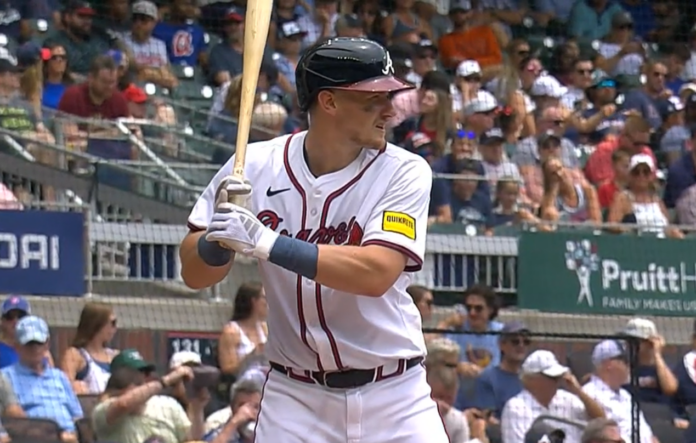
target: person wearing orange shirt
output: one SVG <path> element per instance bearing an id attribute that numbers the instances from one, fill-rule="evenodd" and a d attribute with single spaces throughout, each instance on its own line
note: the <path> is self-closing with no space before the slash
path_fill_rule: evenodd
<path id="1" fill-rule="evenodd" d="M 464 60 L 476 60 L 483 70 L 483 77 L 488 78 L 497 73 L 502 63 L 502 54 L 495 35 L 489 26 L 477 24 L 477 12 L 472 9 L 470 0 L 453 0 L 449 13 L 453 26 L 453 31 L 440 38 L 439 45 L 441 61 L 444 67 L 454 69 Z"/>

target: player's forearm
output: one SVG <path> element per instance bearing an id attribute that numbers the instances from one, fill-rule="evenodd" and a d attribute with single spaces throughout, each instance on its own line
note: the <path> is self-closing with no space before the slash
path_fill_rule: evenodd
<path id="1" fill-rule="evenodd" d="M 190 233 L 183 240 L 180 248 L 181 274 L 182 278 L 186 285 L 193 289 L 202 289 L 210 287 L 222 281 L 229 272 L 233 262 L 233 253 L 230 253 L 228 261 L 225 261 L 225 256 L 215 257 L 218 261 L 208 259 L 207 263 L 201 255 L 201 244 L 202 238 L 205 234 L 205 230 L 200 232 Z M 209 245 L 213 247 L 218 245 Z"/>

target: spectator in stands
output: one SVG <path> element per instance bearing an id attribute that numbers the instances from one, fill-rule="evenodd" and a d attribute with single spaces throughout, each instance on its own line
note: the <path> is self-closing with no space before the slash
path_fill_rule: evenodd
<path id="1" fill-rule="evenodd" d="M 212 372 L 207 372 L 207 368 L 211 371 L 217 372 L 216 368 L 203 366 L 200 354 L 192 351 L 178 351 L 173 354 L 169 362 L 169 370 L 173 371 L 182 366 L 188 366 L 194 369 L 194 378 L 197 370 L 200 377 L 205 377 L 209 374 L 216 375 Z M 172 386 L 169 395 L 175 399 L 182 407 L 186 412 L 189 417 L 195 417 L 197 413 L 196 409 L 197 405 L 195 401 L 190 403 L 189 396 L 198 397 L 205 397 L 204 393 L 195 392 L 199 390 L 207 390 L 207 387 L 195 388 L 191 386 L 186 386 L 184 382 L 180 381 Z"/>
<path id="2" fill-rule="evenodd" d="M 554 354 L 546 350 L 537 350 L 527 357 L 521 367 L 521 379 L 523 390 L 506 402 L 501 415 L 502 436 L 505 443 L 525 443 L 525 435 L 539 415 L 549 415 L 579 421 L 586 421 L 592 418 L 604 418 L 605 414 L 601 406 L 583 391 L 582 387 L 566 366 L 560 365 Z M 566 441 L 580 441 L 580 432 L 576 427 L 554 423 L 550 426 L 564 430 Z M 560 389 L 562 385 L 566 389 Z"/>
<path id="3" fill-rule="evenodd" d="M 582 108 L 576 110 L 569 122 L 580 134 L 580 138 L 592 144 L 596 144 L 605 140 L 608 136 L 617 134 L 624 126 L 626 117 L 624 113 L 617 112 L 616 97 L 616 81 L 608 77 L 603 71 L 595 70 L 592 74 L 590 87 L 585 92 L 588 99 Z"/>
<path id="4" fill-rule="evenodd" d="M 533 111 L 537 108 L 528 93 L 537 78 L 541 75 L 543 67 L 540 61 L 535 57 L 530 57 L 523 58 L 517 65 L 505 68 L 501 77 L 500 77 L 489 86 L 500 102 L 512 108 L 517 118 L 514 127 L 521 127 L 521 136 L 526 137 L 536 133 Z"/>
<path id="5" fill-rule="evenodd" d="M 307 47 L 322 39 L 335 36 L 335 25 L 339 16 L 338 11 L 338 0 L 318 0 L 314 2 L 314 11 L 302 16 L 297 20 L 300 26 L 307 34 L 303 41 L 303 46 Z"/>
<path id="6" fill-rule="evenodd" d="M 521 186 L 518 178 L 510 176 L 503 176 L 496 182 L 492 213 L 493 223 L 494 227 L 506 225 L 515 225 L 523 222 L 535 224 L 540 220 L 530 212 L 522 203 Z M 541 226 L 537 228 L 541 230 L 545 228 Z"/>
<path id="7" fill-rule="evenodd" d="M 71 382 L 73 389 L 78 395 L 85 394 L 98 394 L 103 393 L 110 375 L 110 365 L 117 351 L 108 347 L 116 332 L 117 322 L 112 306 L 104 303 L 88 302 L 82 309 L 76 333 L 71 345 L 64 354 L 59 367 L 64 371 Z"/>
<path id="8" fill-rule="evenodd" d="M 23 210 L 23 206 L 21 201 L 19 197 L 14 194 L 12 190 L 8 186 L 1 182 L 0 183 L 0 210 Z M 0 340 L 0 345 L 2 343 Z"/>
<path id="9" fill-rule="evenodd" d="M 509 176 L 522 184 L 522 178 L 516 165 L 508 160 L 503 147 L 505 140 L 504 134 L 500 128 L 493 128 L 483 134 L 479 140 L 479 149 L 486 178 L 489 182 L 491 189 L 495 189 L 497 182 L 504 176 Z M 491 198 L 496 197 L 491 194 Z"/>
<path id="10" fill-rule="evenodd" d="M 19 321 L 31 313 L 30 305 L 26 298 L 15 295 L 11 295 L 5 299 L 2 305 L 2 316 L 0 319 L 0 369 L 12 365 L 18 361 L 16 326 Z M 46 363 L 50 366 L 54 366 L 54 362 L 49 349 L 45 353 Z"/>
<path id="11" fill-rule="evenodd" d="M 622 107 L 625 110 L 634 110 L 640 115 L 648 121 L 653 129 L 658 129 L 662 123 L 656 105 L 656 100 L 667 98 L 671 96 L 672 92 L 666 88 L 665 80 L 667 73 L 667 68 L 662 62 L 651 60 L 643 66 L 644 73 L 646 77 L 645 85 L 641 88 L 637 88 L 630 91 L 626 94 Z"/>
<path id="12" fill-rule="evenodd" d="M 0 25 L 0 33 L 11 39 L 15 42 L 21 43 L 29 40 L 32 36 L 33 31 L 29 21 L 32 17 L 31 4 L 27 1 L 11 0 L 4 5 L 3 10 L 3 19 Z"/>
<path id="13" fill-rule="evenodd" d="M 566 94 L 568 89 L 559 82 L 555 77 L 548 75 L 542 75 L 534 81 L 530 90 L 530 97 L 534 100 L 536 108 L 553 107 L 557 107 L 561 106 L 561 99 Z"/>
<path id="14" fill-rule="evenodd" d="M 363 33 L 371 40 L 376 41 L 383 45 L 386 45 L 386 39 L 384 34 L 383 17 L 377 3 L 371 0 L 357 0 L 354 5 L 354 10 L 360 19 L 363 25 Z M 392 54 L 392 58 L 394 59 L 394 54 Z"/>
<path id="15" fill-rule="evenodd" d="M 453 99 L 453 110 L 456 112 L 460 111 L 472 100 L 481 95 L 482 78 L 482 74 L 480 66 L 476 61 L 470 60 L 465 60 L 460 63 L 456 70 L 456 75 L 454 80 Z M 460 116 L 454 116 L 459 120 Z"/>
<path id="16" fill-rule="evenodd" d="M 416 132 L 411 134 L 401 145 L 406 150 L 422 157 L 430 164 L 432 165 L 435 160 L 441 156 L 445 149 L 435 141 L 431 140 L 428 136 L 420 132 Z"/>
<path id="17" fill-rule="evenodd" d="M 306 10 L 298 0 L 279 0 L 274 2 L 274 3 L 269 30 L 269 35 L 266 43 L 272 48 L 276 49 L 276 37 L 278 34 L 279 26 L 288 21 L 296 22 L 299 18 L 312 8 L 308 5 Z"/>
<path id="18" fill-rule="evenodd" d="M 696 378 L 694 375 L 694 368 L 696 368 L 696 319 L 692 325 L 691 344 L 691 350 L 685 353 L 682 357 L 678 359 L 676 364 L 673 366 L 672 371 L 678 382 L 678 389 L 672 399 L 672 406 L 678 418 L 691 418 L 692 424 L 690 424 L 690 433 L 696 432 L 696 428 L 694 428 L 694 424 L 696 417 L 690 414 L 686 409 L 686 406 L 696 404 Z"/>
<path id="19" fill-rule="evenodd" d="M 178 82 L 170 67 L 166 45 L 162 40 L 151 36 L 159 17 L 157 6 L 148 0 L 140 0 L 132 5 L 132 30 L 124 35 L 124 43 L 133 56 L 130 67 L 136 71 L 139 79 L 144 82 L 150 82 L 161 87 L 172 89 L 177 88 Z"/>
<path id="20" fill-rule="evenodd" d="M 598 188 L 598 197 L 602 210 L 608 210 L 614 200 L 616 194 L 623 191 L 629 179 L 629 166 L 632 154 L 628 149 L 620 148 L 614 151 L 611 158 L 614 175 L 612 180 L 604 181 Z"/>
<path id="21" fill-rule="evenodd" d="M 542 165 L 544 184 L 544 194 L 541 200 L 539 211 L 540 218 L 551 223 L 562 222 L 581 222 L 602 223 L 601 211 L 595 188 L 586 182 L 576 183 L 565 168 L 561 159 L 554 157 L 546 160 Z M 552 134 L 546 137 L 556 138 L 556 143 L 561 144 L 556 136 Z M 546 142 L 543 137 L 539 140 L 542 145 Z"/>
<path id="22" fill-rule="evenodd" d="M 254 421 L 258 415 L 261 399 L 261 386 L 253 380 L 244 380 L 236 383 L 230 388 L 229 405 L 208 417 L 205 424 L 206 434 L 202 440 L 211 443 L 253 443 L 253 433 L 248 427 L 249 423 Z"/>
<path id="23" fill-rule="evenodd" d="M 692 149 L 683 154 L 674 162 L 669 166 L 664 194 L 664 203 L 667 208 L 674 208 L 684 192 L 696 184 L 696 150 Z M 691 128 L 690 140 L 687 142 L 693 146 L 696 146 L 696 128 Z"/>
<path id="24" fill-rule="evenodd" d="M 295 71 L 302 47 L 302 40 L 306 34 L 295 21 L 287 21 L 278 26 L 276 42 L 276 47 L 277 52 L 272 55 L 274 63 L 278 70 L 288 81 L 293 88 L 295 87 Z"/>
<path id="25" fill-rule="evenodd" d="M 473 398 L 457 399 L 468 403 L 474 410 L 474 415 L 489 415 L 495 424 L 499 421 L 504 407 L 509 399 L 519 394 L 522 390 L 522 385 L 520 379 L 520 370 L 527 355 L 532 342 L 529 329 L 522 322 L 512 321 L 504 325 L 499 336 L 499 346 L 501 353 L 501 359 L 499 364 L 487 367 L 476 380 Z"/>
<path id="26" fill-rule="evenodd" d="M 338 17 L 335 24 L 335 33 L 337 37 L 344 37 L 361 38 L 365 37 L 362 21 L 356 14 L 343 14 Z"/>
<path id="27" fill-rule="evenodd" d="M 107 0 L 100 5 L 102 6 L 99 12 L 93 19 L 93 25 L 94 29 L 107 30 L 121 38 L 131 29 L 130 0 Z"/>
<path id="28" fill-rule="evenodd" d="M 606 443 L 623 441 L 621 435 L 619 427 L 617 422 L 613 420 L 604 418 L 598 418 L 590 421 L 585 428 L 582 434 L 580 442 L 583 443 Z"/>
<path id="29" fill-rule="evenodd" d="M 46 132 L 41 120 L 42 116 L 42 109 L 41 104 L 43 80 L 43 63 L 49 59 L 49 52 L 43 49 L 32 41 L 24 44 L 17 49 L 17 62 L 20 75 L 20 97 L 32 106 L 33 112 L 37 119 L 36 126 Z"/>
<path id="30" fill-rule="evenodd" d="M 174 0 L 170 3 L 169 12 L 155 27 L 152 35 L 165 43 L 170 64 L 196 67 L 207 66 L 208 59 L 206 51 L 208 46 L 207 37 L 204 30 L 195 20 L 197 16 L 197 9 L 194 0 Z"/>
<path id="31" fill-rule="evenodd" d="M 424 75 L 421 83 L 418 89 L 412 89 L 397 93 L 392 100 L 392 104 L 394 109 L 394 115 L 388 122 L 388 128 L 395 128 L 407 119 L 418 115 L 420 111 L 420 102 L 423 94 L 427 91 L 440 91 L 446 94 L 450 94 L 450 81 L 445 73 L 437 71 L 431 71 Z"/>
<path id="32" fill-rule="evenodd" d="M 551 158 L 559 158 L 574 184 L 581 184 L 585 182 L 584 176 L 580 168 L 574 144 L 562 135 L 565 127 L 565 122 L 562 109 L 557 107 L 549 107 L 536 112 L 536 119 L 535 123 L 540 135 L 527 137 L 521 140 L 518 144 L 512 160 L 516 164 L 523 179 L 527 196 L 533 205 L 540 205 L 544 192 L 544 178 L 541 165 Z"/>
<path id="33" fill-rule="evenodd" d="M 639 345 L 638 354 L 638 365 L 635 369 L 639 385 L 635 391 L 629 384 L 625 384 L 624 388 L 638 397 L 638 401 L 655 403 L 670 404 L 672 396 L 677 392 L 678 382 L 671 370 L 664 360 L 662 352 L 665 345 L 664 338 L 660 336 L 654 323 L 650 320 L 642 318 L 634 318 L 628 321 L 622 333 L 637 340 Z M 686 428 L 686 422 L 681 422 L 682 426 Z"/>
<path id="34" fill-rule="evenodd" d="M 189 399 L 195 412 L 188 416 L 179 403 L 172 397 L 161 395 L 162 391 L 183 381 L 190 381 L 193 377 L 193 371 L 189 366 L 184 365 L 178 367 L 158 380 L 147 381 L 142 373 L 132 368 L 124 367 L 114 370 L 109 380 L 102 400 L 93 411 L 92 422 L 94 431 L 98 440 L 126 443 L 141 443 L 154 436 L 164 443 L 181 443 L 191 440 L 200 440 L 203 435 L 204 426 L 203 409 L 210 397 L 205 389 L 201 395 Z"/>
<path id="35" fill-rule="evenodd" d="M 283 129 L 288 118 L 287 112 L 283 106 L 277 103 L 268 101 L 258 104 L 254 109 L 252 119 L 252 128 L 250 132 L 250 139 L 254 141 L 261 141 L 273 139 L 283 134 Z"/>
<path id="36" fill-rule="evenodd" d="M 240 375 L 239 370 L 249 365 L 247 361 L 262 357 L 268 333 L 266 322 L 267 308 L 265 293 L 260 283 L 246 283 L 241 285 L 235 297 L 233 312 L 231 319 L 223 328 L 220 336 L 218 350 L 219 367 L 224 374 L 236 374 Z"/>
<path id="37" fill-rule="evenodd" d="M 640 41 L 633 36 L 633 19 L 629 13 L 624 11 L 616 11 L 611 18 L 611 26 L 610 30 L 602 39 L 599 44 L 598 51 L 598 56 L 596 60 L 597 67 L 613 76 L 624 74 L 627 75 L 638 75 L 642 64 L 644 63 L 645 51 Z"/>
<path id="38" fill-rule="evenodd" d="M 568 23 L 569 28 L 568 31 L 571 37 L 593 40 L 600 39 L 609 33 L 611 28 L 611 21 L 615 14 L 623 11 L 619 3 L 615 3 L 608 0 L 577 0 L 573 6 Z"/>
<path id="39" fill-rule="evenodd" d="M 474 133 L 477 138 L 487 131 L 494 127 L 496 115 L 499 109 L 499 104 L 493 95 L 485 91 L 479 91 L 476 97 L 472 99 L 464 106 L 462 111 L 463 119 L 463 129 Z"/>
<path id="40" fill-rule="evenodd" d="M 232 146 L 236 145 L 237 129 L 236 119 L 238 118 L 241 101 L 242 75 L 238 75 L 232 79 L 224 90 L 226 95 L 223 103 L 223 107 L 219 112 L 215 113 L 211 111 L 211 118 L 207 129 L 208 135 L 212 138 L 223 142 Z M 256 99 L 258 105 L 259 99 L 258 93 Z"/>
<path id="41" fill-rule="evenodd" d="M 585 92 L 592 85 L 592 73 L 594 69 L 593 61 L 587 58 L 579 58 L 574 61 L 573 69 L 569 76 L 570 82 L 567 86 L 567 92 L 561 99 L 561 103 L 566 109 L 573 110 L 580 110 L 585 108 L 587 104 L 587 98 Z"/>
<path id="42" fill-rule="evenodd" d="M 607 222 L 612 223 L 633 224 L 639 227 L 640 232 L 652 232 L 674 238 L 683 238 L 683 233 L 678 229 L 669 226 L 669 215 L 665 206 L 657 193 L 654 161 L 651 156 L 644 154 L 634 154 L 631 158 L 629 166 L 629 178 L 624 191 L 617 193 L 608 211 Z M 627 228 L 611 227 L 611 232 L 621 232 L 632 231 Z"/>
<path id="43" fill-rule="evenodd" d="M 427 355 L 424 363 L 426 368 L 442 366 L 455 370 L 459 367 L 460 361 L 460 347 L 453 341 L 449 339 L 441 337 L 436 337 L 426 342 L 427 350 Z"/>
<path id="44" fill-rule="evenodd" d="M 69 65 L 74 73 L 85 75 L 89 73 L 92 61 L 110 49 L 115 49 L 118 43 L 116 39 L 108 37 L 92 26 L 92 21 L 95 11 L 90 4 L 82 0 L 68 0 L 62 12 L 63 27 L 47 39 L 47 43 L 61 45 L 66 51 Z"/>
<path id="45" fill-rule="evenodd" d="M 49 42 L 44 45 L 44 49 L 50 51 L 48 60 L 44 60 L 43 67 L 43 77 L 42 106 L 51 109 L 57 109 L 60 100 L 67 87 L 73 84 L 72 73 L 67 62 L 67 57 L 65 48 L 58 44 Z"/>
<path id="46" fill-rule="evenodd" d="M 94 118 L 113 120 L 129 116 L 128 101 L 117 88 L 118 76 L 118 67 L 111 55 L 101 55 L 93 59 L 87 80 L 82 83 L 68 87 L 61 98 L 58 107 L 59 111 L 85 119 Z M 63 132 L 68 144 L 76 148 L 84 149 L 87 143 L 87 139 L 90 134 L 105 132 L 104 126 L 97 127 L 83 123 L 75 123 L 66 118 L 63 122 Z M 110 128 L 113 134 L 112 127 L 107 126 L 107 132 Z"/>
<path id="47" fill-rule="evenodd" d="M 405 120 L 398 126 L 393 129 L 393 143 L 400 145 L 407 139 L 409 135 L 415 132 L 419 132 L 424 134 L 443 147 L 447 145 L 453 134 L 454 122 L 452 115 L 452 102 L 449 90 L 444 91 L 440 89 L 425 89 L 421 88 L 419 91 L 419 114 Z M 441 152 L 436 154 L 437 157 L 441 156 Z"/>
<path id="48" fill-rule="evenodd" d="M 415 12 L 414 6 L 415 0 L 396 0 L 393 13 L 386 17 L 383 23 L 384 31 L 388 41 L 393 42 L 400 36 L 413 35 L 415 39 L 424 36 L 429 39 L 431 38 L 431 32 L 429 24 L 425 21 L 419 19 Z"/>
<path id="49" fill-rule="evenodd" d="M 441 38 L 438 45 L 440 50 L 440 58 L 444 67 L 454 69 L 464 60 L 475 60 L 483 69 L 483 78 L 490 78 L 500 72 L 503 59 L 499 44 L 493 31 L 488 25 L 477 24 L 477 19 L 480 13 L 472 8 L 471 0 L 454 0 L 450 6 L 449 16 L 453 27 L 452 31 Z"/>
<path id="50" fill-rule="evenodd" d="M 431 390 L 431 395 L 438 405 L 438 409 L 444 424 L 450 443 L 468 443 L 472 437 L 478 439 L 483 442 L 486 438 L 485 427 L 485 420 L 481 417 L 474 418 L 472 428 L 470 431 L 469 423 L 466 416 L 458 409 L 454 405 L 456 394 L 458 390 L 459 382 L 456 372 L 449 368 L 441 366 L 427 367 L 427 380 Z"/>
<path id="51" fill-rule="evenodd" d="M 18 402 L 17 397 L 8 379 L 0 372 L 0 414 L 4 417 L 11 417 L 20 418 L 25 417 L 25 414 Z M 2 425 L 0 422 L 0 439 L 4 440 L 3 443 L 8 443 L 10 439 L 3 439 L 2 436 L 3 432 Z"/>
<path id="52" fill-rule="evenodd" d="M 673 95 L 677 95 L 686 82 L 681 78 L 686 64 L 690 58 L 691 54 L 687 46 L 682 43 L 675 43 L 665 48 L 663 62 L 667 68 L 667 75 L 665 81 L 666 87 L 671 91 Z"/>
<path id="53" fill-rule="evenodd" d="M 419 20 L 427 24 L 430 30 L 430 39 L 435 42 L 438 42 L 441 37 L 449 31 L 450 23 L 447 16 L 439 13 L 438 8 L 438 3 L 433 0 L 416 0 L 414 7 L 414 11 L 419 18 Z"/>
<path id="54" fill-rule="evenodd" d="M 575 63 L 578 59 L 580 55 L 579 47 L 576 41 L 572 40 L 568 40 L 554 48 L 549 63 L 549 75 L 557 79 L 561 84 L 565 86 L 572 83 L 572 77 Z"/>
<path id="55" fill-rule="evenodd" d="M 592 353 L 592 362 L 595 367 L 595 371 L 588 383 L 583 386 L 582 390 L 604 408 L 607 418 L 614 420 L 619 424 L 621 436 L 624 441 L 629 441 L 634 433 L 638 431 L 641 443 L 654 443 L 652 431 L 641 411 L 639 419 L 639 430 L 634 430 L 632 414 L 633 401 L 631 395 L 621 387 L 629 377 L 628 357 L 624 348 L 620 342 L 613 340 L 605 340 L 596 345 Z"/>
<path id="56" fill-rule="evenodd" d="M 589 157 L 584 169 L 586 177 L 592 184 L 597 185 L 609 180 L 613 180 L 613 171 L 611 163 L 611 154 L 620 147 L 627 149 L 634 155 L 640 153 L 648 155 L 653 159 L 653 164 L 657 164 L 651 149 L 647 145 L 649 144 L 651 127 L 649 123 L 643 118 L 636 116 L 629 116 L 627 119 L 622 131 L 618 137 L 611 137 L 600 143 Z"/>
<path id="57" fill-rule="evenodd" d="M 460 176 L 452 181 L 452 195 L 449 203 L 450 209 L 450 222 L 464 225 L 467 231 L 476 234 L 492 235 L 493 221 L 491 195 L 480 191 L 478 184 L 482 177 L 478 174 L 480 166 L 478 161 L 470 159 L 459 160 L 454 172 Z M 446 222 L 448 214 L 444 213 L 439 219 Z"/>
<path id="58" fill-rule="evenodd" d="M 55 421 L 63 432 L 61 437 L 64 442 L 77 443 L 75 421 L 83 417 L 82 408 L 65 374 L 61 371 L 48 365 L 45 357 L 49 347 L 49 328 L 45 321 L 38 317 L 29 315 L 23 318 L 17 323 L 16 332 L 18 361 L 11 365 L 2 369 L 3 375 L 7 378 L 18 397 L 19 403 L 27 417 L 49 419 Z"/>
<path id="59" fill-rule="evenodd" d="M 673 96 L 657 102 L 657 107 L 660 113 L 662 124 L 660 128 L 654 135 L 659 142 L 660 151 L 666 155 L 667 165 L 670 165 L 679 159 L 687 149 L 686 143 L 690 137 L 690 133 L 688 129 L 684 124 L 684 106 L 681 100 L 678 96 Z"/>
<path id="60" fill-rule="evenodd" d="M 418 43 L 413 45 L 414 48 L 411 60 L 412 60 L 412 69 L 405 79 L 416 86 L 420 86 L 423 77 L 429 72 L 436 70 L 437 54 L 437 48 L 432 41 L 425 39 L 421 39 Z"/>
<path id="61" fill-rule="evenodd" d="M 498 337 L 493 334 L 484 334 L 490 332 L 496 333 L 503 328 L 503 324 L 496 320 L 500 307 L 499 297 L 491 287 L 480 284 L 475 284 L 467 289 L 464 293 L 464 305 L 465 311 L 460 311 L 444 320 L 438 324 L 438 329 L 452 329 L 457 332 L 445 335 L 449 339 L 458 344 L 462 351 L 460 357 L 461 361 L 458 367 L 458 374 L 471 377 L 478 376 L 482 370 L 491 365 L 497 365 L 500 361 L 500 351 L 498 347 Z M 474 332 L 477 334 L 469 334 L 465 332 Z"/>
<path id="62" fill-rule="evenodd" d="M 408 294 L 410 295 L 414 303 L 418 309 L 421 316 L 422 325 L 428 322 L 431 320 L 433 308 L 434 300 L 432 292 L 424 286 L 416 285 L 410 285 L 407 289 Z"/>
<path id="63" fill-rule="evenodd" d="M 126 349 L 121 351 L 112 358 L 109 370 L 112 374 L 121 368 L 128 368 L 133 369 L 143 374 L 149 380 L 155 373 L 156 366 L 152 363 L 145 361 L 136 349 Z"/>
<path id="64" fill-rule="evenodd" d="M 244 16 L 240 9 L 233 6 L 228 9 L 224 19 L 224 28 L 225 40 L 211 48 L 209 59 L 208 73 L 211 83 L 219 86 L 224 84 L 229 81 L 234 77 L 242 73 L 242 52 L 244 48 Z M 262 63 L 273 65 L 272 54 L 266 50 Z"/>

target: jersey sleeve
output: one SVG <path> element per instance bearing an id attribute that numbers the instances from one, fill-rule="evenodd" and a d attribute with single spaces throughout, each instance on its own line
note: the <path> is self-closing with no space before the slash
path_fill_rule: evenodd
<path id="1" fill-rule="evenodd" d="M 187 224 L 190 230 L 195 232 L 205 230 L 215 211 L 215 206 L 216 194 L 218 186 L 225 177 L 231 174 L 235 156 L 233 155 L 220 169 L 215 175 L 205 189 L 196 202 L 189 216 Z"/>
<path id="2" fill-rule="evenodd" d="M 362 246 L 377 245 L 393 249 L 402 253 L 407 257 L 406 272 L 416 272 L 421 269 L 425 252 L 425 244 L 430 193 L 432 185 L 432 171 L 426 161 L 421 158 L 416 158 L 401 166 L 393 177 L 387 191 L 375 207 L 365 228 Z"/>

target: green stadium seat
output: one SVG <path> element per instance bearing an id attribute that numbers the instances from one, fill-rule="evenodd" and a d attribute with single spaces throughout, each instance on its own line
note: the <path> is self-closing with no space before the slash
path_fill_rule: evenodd
<path id="1" fill-rule="evenodd" d="M 493 232 L 494 236 L 507 237 L 516 237 L 520 235 L 522 231 L 521 226 L 509 225 L 502 225 L 494 227 Z"/>
<path id="2" fill-rule="evenodd" d="M 582 38 L 576 40 L 582 56 L 594 59 L 596 57 L 600 42 L 598 40 Z"/>
<path id="3" fill-rule="evenodd" d="M 208 102 L 211 102 L 214 95 L 213 89 L 209 86 L 200 83 L 196 81 L 180 81 L 179 85 L 171 96 L 178 100 L 204 100 Z"/>

